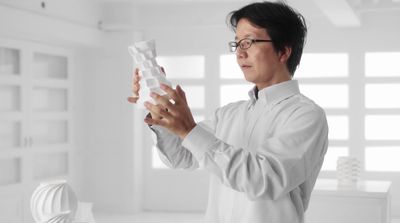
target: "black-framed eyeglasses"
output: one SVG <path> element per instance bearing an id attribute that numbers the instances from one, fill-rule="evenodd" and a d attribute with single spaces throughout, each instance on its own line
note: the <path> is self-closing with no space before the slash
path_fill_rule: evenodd
<path id="1" fill-rule="evenodd" d="M 230 52 L 236 52 L 236 51 L 238 47 L 243 50 L 250 48 L 253 43 L 262 42 L 273 42 L 273 40 L 264 40 L 258 39 L 244 38 L 237 42 L 233 41 L 228 43 L 229 45 Z"/>

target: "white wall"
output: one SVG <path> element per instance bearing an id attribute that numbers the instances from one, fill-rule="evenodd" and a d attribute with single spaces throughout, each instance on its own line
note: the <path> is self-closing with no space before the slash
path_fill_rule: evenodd
<path id="1" fill-rule="evenodd" d="M 107 34 L 110 45 L 100 49 L 79 51 L 76 58 L 81 61 L 80 65 L 81 69 L 80 84 L 77 94 L 82 98 L 80 111 L 85 115 L 81 116 L 81 125 L 85 131 L 80 138 L 84 141 L 85 148 L 83 154 L 84 160 L 84 195 L 86 199 L 95 203 L 95 211 L 133 212 L 135 199 L 133 194 L 135 187 L 139 182 L 133 182 L 134 172 L 134 163 L 133 111 L 131 105 L 127 103 L 126 98 L 130 94 L 129 83 L 131 76 L 131 67 L 129 55 L 126 47 L 133 37 L 121 38 L 112 34 Z"/>
<path id="2" fill-rule="evenodd" d="M 14 1 L 2 0 L 0 3 L 0 35 L 11 38 L 25 40 L 41 42 L 49 44 L 56 44 L 64 46 L 99 46 L 102 41 L 102 34 L 97 28 L 97 24 L 100 19 L 101 10 L 99 2 L 90 0 L 80 1 L 61 1 L 51 2 L 46 9 L 40 8 L 40 1 Z"/>

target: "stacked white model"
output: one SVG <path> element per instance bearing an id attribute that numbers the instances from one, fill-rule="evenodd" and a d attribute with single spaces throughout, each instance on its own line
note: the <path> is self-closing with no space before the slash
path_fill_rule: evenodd
<path id="1" fill-rule="evenodd" d="M 77 199 L 75 194 L 69 185 L 64 181 L 55 181 L 53 182 L 41 183 L 37 189 L 34 192 L 31 198 L 31 211 L 34 219 L 36 223 L 71 223 L 74 217 L 77 207 Z"/>
<path id="2" fill-rule="evenodd" d="M 337 172 L 338 186 L 349 187 L 347 186 L 353 187 L 357 185 L 357 182 L 360 176 L 361 169 L 360 162 L 354 157 L 338 157 L 337 164 Z"/>
<path id="3" fill-rule="evenodd" d="M 128 48 L 129 52 L 133 58 L 133 62 L 139 70 L 139 75 L 141 76 L 140 85 L 141 87 L 139 93 L 141 95 L 132 95 L 131 99 L 132 98 L 139 97 L 139 100 L 137 102 L 138 105 L 143 105 L 143 102 L 150 101 L 155 104 L 154 100 L 149 96 L 150 92 L 154 92 L 160 95 L 164 95 L 166 94 L 160 87 L 161 83 L 166 85 L 171 86 L 171 84 L 166 78 L 162 71 L 160 66 L 157 64 L 156 59 L 155 40 L 150 40 L 146 41 L 137 42 Z"/>

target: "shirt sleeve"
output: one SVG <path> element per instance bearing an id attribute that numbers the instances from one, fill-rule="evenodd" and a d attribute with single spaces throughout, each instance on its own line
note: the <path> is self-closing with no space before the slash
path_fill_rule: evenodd
<path id="1" fill-rule="evenodd" d="M 163 162 L 166 165 L 170 168 L 177 169 L 187 169 L 192 170 L 196 169 L 200 166 L 197 161 L 193 156 L 191 152 L 182 146 L 182 141 L 177 135 L 173 134 L 163 127 L 154 125 L 148 127 L 154 132 L 153 138 L 155 141 L 159 157 Z"/>
<path id="2" fill-rule="evenodd" d="M 283 195 L 288 193 L 308 179 L 312 173 L 314 169 L 318 167 L 326 151 L 328 130 L 325 114 L 322 109 L 298 109 L 291 115 L 283 125 L 279 133 L 270 138 L 266 138 L 260 145 L 253 149 L 237 148 L 224 142 L 200 125 L 197 125 L 183 140 L 182 145 L 191 151 L 198 161 L 204 165 L 206 169 L 218 176 L 225 185 L 238 191 L 245 192 L 250 199 L 278 199 Z"/>

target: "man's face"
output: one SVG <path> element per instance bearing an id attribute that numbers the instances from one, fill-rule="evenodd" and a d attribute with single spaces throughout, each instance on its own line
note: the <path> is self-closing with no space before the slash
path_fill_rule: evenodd
<path id="1" fill-rule="evenodd" d="M 269 42 L 258 42 L 252 44 L 250 48 L 243 50 L 238 47 L 236 53 L 237 57 L 237 61 L 241 68 L 246 80 L 257 85 L 258 89 L 261 89 L 286 80 L 290 80 L 290 75 L 286 67 L 286 57 L 274 50 L 273 43 Z M 263 28 L 258 27 L 254 25 L 247 19 L 240 19 L 237 25 L 235 38 L 237 42 L 245 38 L 265 40 L 269 40 L 271 39 L 266 30 Z"/>

